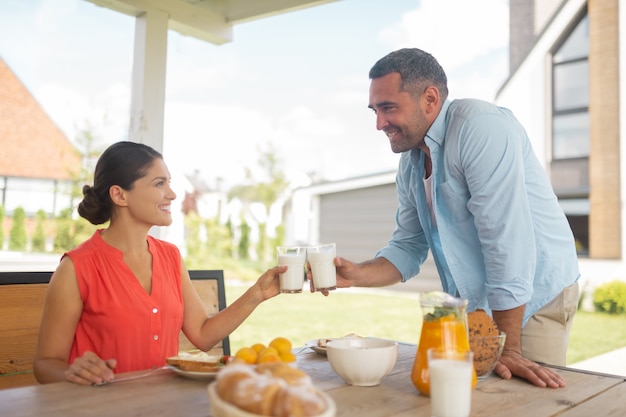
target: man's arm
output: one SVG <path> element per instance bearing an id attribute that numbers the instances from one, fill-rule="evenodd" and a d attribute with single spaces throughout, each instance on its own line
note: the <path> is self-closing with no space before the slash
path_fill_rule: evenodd
<path id="1" fill-rule="evenodd" d="M 505 347 L 499 362 L 494 371 L 504 379 L 509 379 L 514 375 L 525 379 L 537 386 L 544 387 L 556 388 L 565 386 L 565 381 L 557 374 L 548 368 L 546 368 L 522 356 L 522 350 L 521 335 L 525 306 L 523 305 L 513 309 L 498 311 L 493 310 L 493 317 L 499 329 L 506 333 Z"/>

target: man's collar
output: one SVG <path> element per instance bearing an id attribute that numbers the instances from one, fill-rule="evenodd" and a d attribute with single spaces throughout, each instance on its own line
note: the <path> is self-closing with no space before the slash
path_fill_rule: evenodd
<path id="1" fill-rule="evenodd" d="M 446 130 L 446 115 L 451 102 L 447 98 L 443 104 L 441 109 L 437 117 L 426 134 L 426 137 L 432 140 L 441 146 L 443 142 L 445 136 Z"/>

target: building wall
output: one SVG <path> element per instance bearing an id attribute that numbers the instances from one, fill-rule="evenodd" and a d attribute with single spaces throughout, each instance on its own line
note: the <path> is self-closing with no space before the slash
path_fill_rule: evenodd
<path id="1" fill-rule="evenodd" d="M 619 92 L 619 41 L 618 0 L 589 0 L 588 4 L 590 53 L 589 58 L 589 79 L 590 137 L 591 143 L 589 161 L 590 188 L 589 245 L 591 258 L 620 259 L 622 251 L 621 242 L 620 153 Z"/>
<path id="2" fill-rule="evenodd" d="M 395 216 L 397 208 L 397 200 L 395 183 L 320 195 L 320 243 L 335 242 L 339 256 L 358 262 L 373 258 L 377 251 L 388 243 L 395 225 Z"/>
<path id="3" fill-rule="evenodd" d="M 395 184 L 395 171 L 348 179 L 341 181 L 317 184 L 307 187 L 298 188 L 293 191 L 289 204 L 285 207 L 283 221 L 285 228 L 285 243 L 303 245 L 336 242 L 338 255 L 354 261 L 363 261 L 372 258 L 389 240 L 395 226 L 395 218 L 397 207 L 397 200 Z"/>
<path id="4" fill-rule="evenodd" d="M 531 49 L 535 39 L 534 22 L 534 14 L 535 0 L 509 0 L 510 13 L 509 48 L 509 69 L 513 70 L 517 68 L 523 60 L 525 56 Z"/>

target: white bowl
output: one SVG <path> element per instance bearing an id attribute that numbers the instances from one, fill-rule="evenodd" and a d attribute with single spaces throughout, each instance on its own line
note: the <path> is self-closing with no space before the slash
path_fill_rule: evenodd
<path id="1" fill-rule="evenodd" d="M 263 416 L 245 411 L 221 399 L 217 393 L 216 388 L 216 383 L 214 382 L 207 387 L 210 404 L 210 408 L 211 414 L 215 417 L 263 417 Z M 327 407 L 325 411 L 315 417 L 336 417 L 336 406 L 334 400 L 326 393 L 318 390 L 317 393 L 325 400 Z"/>
<path id="2" fill-rule="evenodd" d="M 379 385 L 383 378 L 389 374 L 395 365 L 398 353 L 398 346 L 396 342 L 384 339 L 370 338 L 348 338 L 331 340 L 327 344 L 327 357 L 332 368 L 347 384 L 357 386 L 374 386 Z"/>

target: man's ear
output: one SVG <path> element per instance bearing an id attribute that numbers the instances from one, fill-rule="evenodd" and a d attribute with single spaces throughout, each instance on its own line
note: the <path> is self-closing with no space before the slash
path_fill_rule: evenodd
<path id="1" fill-rule="evenodd" d="M 118 206 L 127 206 L 126 195 L 125 190 L 121 187 L 117 185 L 115 185 L 110 187 L 109 191 L 109 195 L 113 203 Z"/>
<path id="2" fill-rule="evenodd" d="M 435 86 L 431 85 L 431 86 L 427 87 L 422 95 L 422 104 L 423 108 L 426 113 L 438 112 L 439 108 L 441 107 L 439 90 Z"/>

